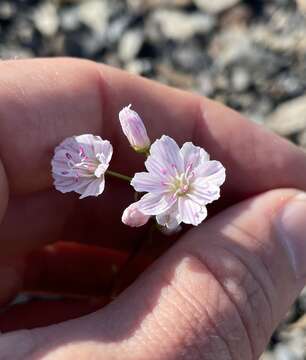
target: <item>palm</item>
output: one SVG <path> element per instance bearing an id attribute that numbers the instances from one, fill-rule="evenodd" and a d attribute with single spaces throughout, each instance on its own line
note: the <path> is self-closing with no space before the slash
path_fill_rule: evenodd
<path id="1" fill-rule="evenodd" d="M 143 157 L 131 151 L 117 121 L 119 109 L 131 102 L 136 110 L 143 116 L 152 140 L 163 134 L 171 135 L 178 142 L 191 141 L 205 148 L 216 159 L 222 162 L 227 169 L 227 181 L 223 188 L 222 198 L 212 212 L 219 211 L 230 204 L 254 194 L 278 187 L 293 187 L 306 189 L 306 165 L 304 154 L 285 141 L 246 121 L 236 113 L 200 97 L 170 89 L 107 67 L 71 60 L 36 60 L 1 64 L 3 74 L 0 95 L 1 100 L 0 147 L 1 156 L 9 182 L 10 196 L 7 209 L 0 228 L 3 257 L 12 256 L 17 259 L 32 251 L 59 240 L 94 244 L 101 247 L 129 253 L 139 239 L 146 236 L 147 229 L 129 229 L 121 223 L 122 210 L 133 200 L 133 191 L 129 185 L 120 180 L 106 179 L 106 191 L 98 198 L 79 200 L 76 194 L 63 195 L 53 190 L 50 169 L 50 162 L 54 147 L 67 136 L 85 133 L 98 134 L 111 141 L 115 150 L 110 169 L 129 175 L 143 169 Z M 156 255 L 171 243 L 171 239 L 161 240 L 158 235 L 150 249 L 149 256 Z M 103 267 L 105 253 L 100 253 Z M 82 249 L 76 251 L 82 259 Z M 111 256 L 117 257 L 119 253 L 114 251 Z M 2 186 L 2 194 L 7 190 Z M 38 291 L 41 286 L 41 281 L 37 286 Z"/>

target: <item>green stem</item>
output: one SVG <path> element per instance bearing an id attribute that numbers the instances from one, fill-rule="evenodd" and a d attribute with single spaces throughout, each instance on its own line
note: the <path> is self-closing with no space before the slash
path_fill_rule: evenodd
<path id="1" fill-rule="evenodd" d="M 108 174 L 109 175 L 120 179 L 123 180 L 130 182 L 131 182 L 132 178 L 128 176 L 121 174 L 120 173 L 108 170 L 107 169 L 106 174 Z"/>

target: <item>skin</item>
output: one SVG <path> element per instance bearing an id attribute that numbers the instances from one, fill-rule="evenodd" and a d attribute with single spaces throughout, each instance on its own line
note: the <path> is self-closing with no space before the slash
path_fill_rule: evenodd
<path id="1" fill-rule="evenodd" d="M 34 303 L 3 311 L 0 315 L 0 328 L 3 332 L 14 331 L 0 336 L 0 360 L 15 359 L 55 360 L 66 359 L 257 359 L 265 348 L 273 331 L 305 283 L 305 279 L 296 277 L 287 253 L 276 234 L 274 220 L 280 210 L 301 190 L 306 190 L 306 156 L 300 149 L 255 124 L 245 120 L 241 115 L 208 99 L 161 85 L 106 66 L 87 61 L 70 59 L 41 59 L 0 62 L 0 113 L 0 214 L 2 221 L 0 226 L 1 266 L 0 300 L 3 307 L 19 290 L 68 292 L 83 296 L 74 302 Z M 129 265 L 127 284 L 167 248 L 171 247 L 113 302 L 106 306 L 113 276 L 111 265 L 122 266 L 138 240 L 145 236 L 147 229 L 129 229 L 120 223 L 122 211 L 133 199 L 132 189 L 120 180 L 108 178 L 105 193 L 97 199 L 78 200 L 75 194 L 62 195 L 53 189 L 50 165 L 54 147 L 66 137 L 84 133 L 96 134 L 110 140 L 115 150 L 110 169 L 131 175 L 143 168 L 143 157 L 131 150 L 119 126 L 118 111 L 131 102 L 144 120 L 151 140 L 167 133 L 180 144 L 189 140 L 207 150 L 213 159 L 221 161 L 227 169 L 227 180 L 222 189 L 222 198 L 208 210 L 213 216 L 198 227 L 187 230 L 175 241 L 155 236 L 153 246 L 143 250 L 139 258 Z M 50 246 L 60 240 L 65 242 Z M 76 319 L 53 324 L 71 318 Z M 94 310 L 90 315 L 80 316 Z"/>

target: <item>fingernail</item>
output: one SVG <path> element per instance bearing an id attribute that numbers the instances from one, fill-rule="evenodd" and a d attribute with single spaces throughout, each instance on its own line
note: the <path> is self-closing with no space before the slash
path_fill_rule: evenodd
<path id="1" fill-rule="evenodd" d="M 280 238 L 283 242 L 284 246 L 287 251 L 295 273 L 297 278 L 301 278 L 306 277 L 306 194 L 300 193 L 290 200 L 281 211 L 277 219 L 277 224 L 280 231 Z"/>

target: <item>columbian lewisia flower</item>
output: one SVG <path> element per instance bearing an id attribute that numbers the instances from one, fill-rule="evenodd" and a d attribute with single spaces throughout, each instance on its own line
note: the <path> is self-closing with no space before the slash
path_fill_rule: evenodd
<path id="1" fill-rule="evenodd" d="M 145 163 L 146 168 L 148 172 L 136 173 L 131 182 L 131 184 L 137 192 L 148 192 L 140 200 L 133 204 L 143 214 L 149 216 L 155 216 L 158 223 L 170 229 L 175 229 L 182 222 L 187 224 L 198 225 L 206 218 L 207 214 L 206 205 L 218 199 L 220 195 L 220 186 L 225 182 L 225 169 L 220 162 L 209 160 L 209 154 L 203 149 L 194 145 L 190 142 L 186 142 L 180 149 L 175 141 L 170 137 L 163 135 L 160 139 L 156 140 L 152 145 L 150 149 L 150 154 Z"/>
<path id="2" fill-rule="evenodd" d="M 147 133 L 145 126 L 141 118 L 136 112 L 131 109 L 131 105 L 123 108 L 119 113 L 119 118 L 122 129 L 125 135 L 128 139 L 131 145 L 135 151 L 140 152 L 147 152 L 150 146 L 150 140 Z"/>
<path id="3" fill-rule="evenodd" d="M 52 167 L 52 172 L 56 189 L 63 193 L 74 191 L 81 194 L 80 199 L 89 196 L 97 196 L 104 191 L 105 182 L 104 175 L 108 167 L 112 156 L 113 150 L 112 146 L 109 141 L 100 139 L 101 137 L 88 134 L 70 137 L 65 139 L 60 145 L 55 148 L 55 153 L 51 163 Z"/>

